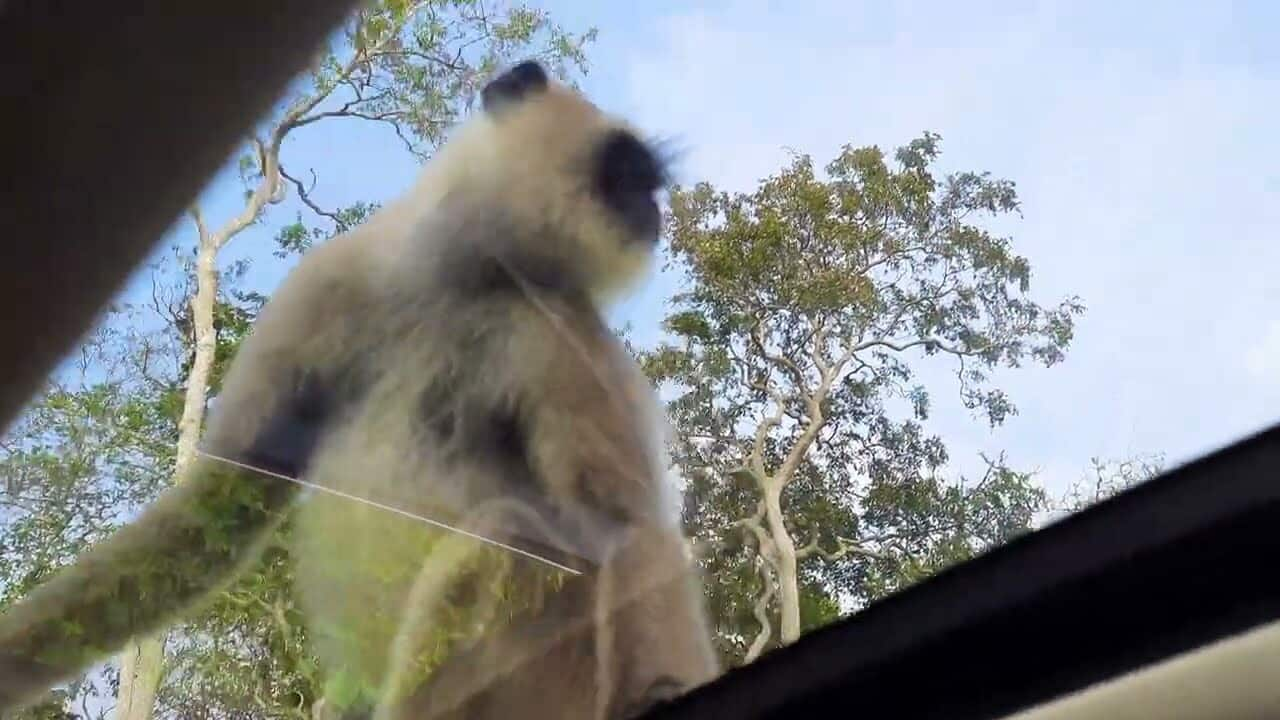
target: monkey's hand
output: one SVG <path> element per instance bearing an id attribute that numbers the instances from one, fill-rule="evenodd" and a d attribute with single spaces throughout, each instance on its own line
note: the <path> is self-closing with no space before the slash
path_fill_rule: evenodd
<path id="1" fill-rule="evenodd" d="M 237 460 L 257 469 L 295 479 L 305 474 L 333 411 L 333 392 L 314 373 L 304 373 L 299 376 L 294 390 L 285 406 L 272 415 L 250 445 Z"/>

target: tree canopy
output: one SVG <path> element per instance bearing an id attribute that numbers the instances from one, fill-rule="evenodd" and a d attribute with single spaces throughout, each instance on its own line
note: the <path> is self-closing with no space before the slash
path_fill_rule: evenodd
<path id="1" fill-rule="evenodd" d="M 1046 306 L 1030 297 L 1030 261 L 1014 252 L 1011 241 L 984 229 L 982 220 L 1019 211 L 1014 183 L 977 172 L 939 174 L 940 138 L 928 132 L 887 157 L 879 148 L 845 146 L 819 175 L 810 156 L 800 155 L 749 193 L 722 191 L 705 182 L 670 193 L 670 261 L 687 279 L 664 323 L 670 338 L 642 355 L 647 372 L 672 395 L 669 408 L 677 429 L 676 463 L 687 481 L 686 521 L 702 542 L 725 651 L 732 661 L 753 657 L 774 642 L 792 642 L 805 625 L 831 617 L 837 602 L 856 606 L 1028 528 L 1047 499 L 1028 473 L 1015 471 L 995 457 L 979 479 L 946 478 L 946 443 L 924 431 L 931 403 L 930 389 L 914 381 L 920 360 L 937 356 L 953 364 L 960 402 L 996 426 L 1017 409 L 993 381 L 994 370 L 1035 362 L 1047 367 L 1062 361 L 1083 305 L 1074 297 Z"/>

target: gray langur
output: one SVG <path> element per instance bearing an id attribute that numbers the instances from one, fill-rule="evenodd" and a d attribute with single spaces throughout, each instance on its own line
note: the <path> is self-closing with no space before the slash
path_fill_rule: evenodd
<path id="1" fill-rule="evenodd" d="M 548 76 L 537 62 L 523 62 L 495 77 L 482 89 L 482 109 L 454 131 L 409 192 L 356 228 L 309 251 L 276 291 L 235 358 L 211 415 L 201 453 L 176 484 L 141 515 L 0 616 L 0 711 L 20 705 L 119 649 L 128 639 L 157 631 L 197 610 L 251 563 L 289 512 L 298 601 L 317 653 L 330 673 L 365 672 L 379 689 L 372 706 L 381 717 L 612 719 L 630 717 L 719 673 L 698 583 L 664 477 L 660 411 L 654 391 L 602 318 L 602 308 L 637 280 L 651 263 L 662 222 L 656 196 L 667 178 L 661 156 L 631 128 Z M 410 518 L 431 518 L 530 554 L 554 558 L 578 575 L 549 572 L 538 562 L 449 531 L 429 532 Z M 397 508 L 405 518 L 321 492 L 295 503 L 300 485 L 289 478 Z M 434 658 L 432 627 L 484 625 Z M 494 577 L 528 596 L 516 611 L 495 613 Z M 412 569 L 393 581 L 374 582 L 380 562 Z M 469 608 L 459 620 L 447 608 Z"/>

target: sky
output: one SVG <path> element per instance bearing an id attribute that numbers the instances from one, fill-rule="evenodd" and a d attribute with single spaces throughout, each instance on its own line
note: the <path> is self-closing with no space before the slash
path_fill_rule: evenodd
<path id="1" fill-rule="evenodd" d="M 1058 492 L 1085 473 L 1090 460 L 1161 452 L 1173 465 L 1238 439 L 1280 419 L 1280 284 L 1270 281 L 1270 269 L 1280 267 L 1280 142 L 1270 130 L 1280 109 L 1280 6 L 1266 2 L 1167 2 L 1158 6 L 1089 2 L 767 2 L 763 0 L 610 4 L 546 1 L 538 3 L 569 29 L 600 28 L 581 87 L 599 104 L 677 142 L 685 151 L 677 174 L 683 184 L 705 179 L 728 190 L 746 190 L 784 165 L 788 147 L 812 154 L 821 166 L 846 143 L 894 148 L 929 130 L 942 134 L 943 170 L 985 170 L 1017 182 L 1024 217 L 995 226 L 1033 266 L 1032 293 L 1044 305 L 1078 294 L 1087 307 L 1065 363 L 1050 369 L 1029 366 L 995 375 L 1021 411 L 994 431 L 962 408 L 948 365 L 922 365 L 935 402 L 928 428 L 946 438 L 959 471 L 977 471 L 979 452 L 1005 452 L 1016 466 L 1037 469 L 1048 487 Z M 284 163 L 295 175 L 314 168 L 320 180 L 314 196 L 324 205 L 393 198 L 410 184 L 417 169 L 389 131 L 327 120 L 298 133 L 285 144 Z M 643 343 L 655 341 L 674 278 L 660 274 L 614 314 Z M 201 202 L 210 223 L 230 217 L 241 205 L 241 190 L 229 171 L 212 181 Z M 272 228 L 292 219 L 293 204 L 233 242 L 226 258 L 265 256 Z M 250 280 L 268 292 L 286 269 L 279 263 L 259 262 Z"/>

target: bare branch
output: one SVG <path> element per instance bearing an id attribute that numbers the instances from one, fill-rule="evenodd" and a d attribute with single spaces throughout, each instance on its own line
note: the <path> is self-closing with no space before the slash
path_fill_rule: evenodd
<path id="1" fill-rule="evenodd" d="M 757 482 L 762 489 L 769 481 L 768 471 L 764 463 L 764 451 L 769 432 L 775 427 L 780 425 L 785 412 L 785 404 L 776 402 L 777 408 L 776 412 L 762 420 L 757 428 L 753 439 L 752 448 L 749 458 Z"/>
<path id="2" fill-rule="evenodd" d="M 870 548 L 844 537 L 836 537 L 837 547 L 834 551 L 826 551 L 820 546 L 818 537 L 816 533 L 812 540 L 803 547 L 797 550 L 797 559 L 801 560 L 816 555 L 830 562 L 838 560 L 850 554 L 884 560 L 891 559 L 888 554 Z"/>
<path id="3" fill-rule="evenodd" d="M 809 421 L 791 448 L 775 476 L 774 480 L 784 486 L 791 481 L 797 468 L 825 425 L 827 419 L 821 409 L 821 401 L 826 399 L 830 392 L 835 376 L 839 371 L 838 365 L 834 373 L 824 374 L 817 389 L 807 397 L 807 413 Z"/>
<path id="4" fill-rule="evenodd" d="M 187 212 L 192 219 L 197 231 L 199 240 L 203 243 L 208 236 L 208 230 L 203 218 L 202 212 L 199 205 L 193 205 Z"/>
<path id="5" fill-rule="evenodd" d="M 342 117 L 383 122 L 394 122 L 400 119 L 406 114 L 404 110 L 394 110 L 373 114 L 353 109 L 358 104 L 365 101 L 364 97 L 347 103 L 342 107 L 336 110 L 325 111 L 312 114 L 298 120 L 292 127 L 296 129 L 327 118 L 338 118 Z"/>
<path id="6" fill-rule="evenodd" d="M 758 317 L 749 334 L 757 353 L 766 360 L 787 372 L 792 378 L 799 390 L 807 389 L 807 383 L 802 370 L 795 362 L 785 356 L 773 354 L 766 349 L 763 331 L 764 321 Z"/>
<path id="7" fill-rule="evenodd" d="M 832 375 L 833 364 L 827 360 L 825 348 L 829 335 L 824 323 L 818 322 L 812 334 L 811 359 L 823 378 Z"/>
<path id="8" fill-rule="evenodd" d="M 467 69 L 461 62 L 461 54 L 462 50 L 460 47 L 454 58 L 451 59 L 426 53 L 416 50 L 401 48 L 393 51 L 368 52 L 369 59 L 374 60 L 382 58 L 392 59 L 397 58 L 415 58 L 440 65 L 449 70 L 461 73 Z"/>
<path id="9" fill-rule="evenodd" d="M 339 231 L 345 231 L 349 229 L 348 225 L 338 214 L 323 210 L 310 197 L 310 190 L 306 188 L 300 180 L 290 175 L 281 164 L 279 170 L 281 176 L 293 184 L 301 201 L 316 214 L 329 219 L 334 222 Z M 311 189 L 315 187 L 316 180 L 314 171 L 311 171 L 312 178 Z"/>
<path id="10" fill-rule="evenodd" d="M 326 99 L 339 84 L 347 82 L 354 72 L 369 63 L 372 55 L 381 51 L 398 36 L 400 25 L 390 32 L 373 45 L 357 50 L 338 73 L 332 86 L 309 97 L 302 98 L 286 112 L 285 117 L 277 128 L 275 135 L 279 139 L 293 129 L 327 116 L 323 113 L 311 117 L 307 116 Z M 431 3 L 424 1 L 406 9 L 405 18 L 412 18 L 421 9 Z M 278 141 L 275 145 L 278 151 Z"/>
<path id="11" fill-rule="evenodd" d="M 757 599 L 753 608 L 753 615 L 761 627 L 744 657 L 744 663 L 750 663 L 762 654 L 772 636 L 772 624 L 768 614 L 768 608 L 776 591 L 776 586 L 772 569 L 762 560 L 757 563 L 757 570 L 765 590 Z"/>
<path id="12" fill-rule="evenodd" d="M 881 347 L 898 352 L 902 352 L 913 347 L 931 345 L 944 352 L 958 356 L 968 356 L 976 354 L 978 350 L 971 348 L 966 348 L 949 344 L 939 338 L 930 336 L 921 338 L 911 341 L 896 342 L 880 338 L 861 343 L 852 347 L 852 353 L 860 352 L 875 347 Z"/>
<path id="13" fill-rule="evenodd" d="M 273 134 L 273 139 L 269 145 L 264 145 L 258 140 L 254 140 L 259 152 L 262 177 L 250 196 L 241 212 L 212 235 L 203 236 L 201 241 L 208 240 L 215 255 L 230 240 L 258 219 L 263 208 L 277 195 L 280 182 L 278 168 L 280 144 L 287 130 L 282 122 Z"/>
<path id="14" fill-rule="evenodd" d="M 764 527 L 764 519 L 766 515 L 766 506 L 763 499 L 758 502 L 756 511 L 751 516 L 737 520 L 729 525 L 727 529 L 742 528 L 749 532 L 755 539 L 758 545 L 758 555 L 761 560 L 772 565 L 776 560 L 775 546 L 772 538 Z M 750 470 L 744 469 L 738 472 L 751 472 Z"/>

